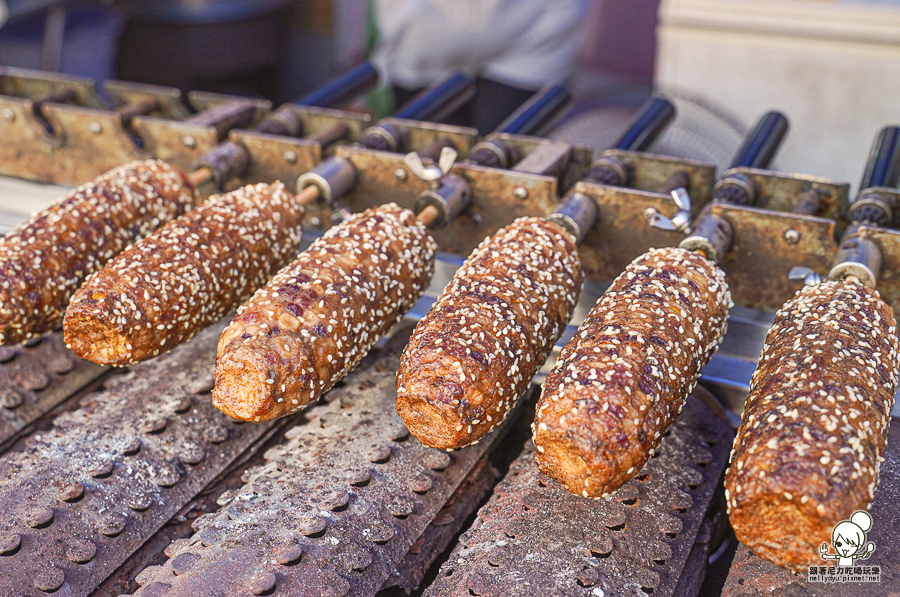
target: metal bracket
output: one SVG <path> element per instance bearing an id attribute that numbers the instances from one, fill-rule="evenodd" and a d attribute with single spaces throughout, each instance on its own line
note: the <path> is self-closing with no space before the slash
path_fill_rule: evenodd
<path id="1" fill-rule="evenodd" d="M 835 220 L 843 225 L 847 221 L 842 217 L 848 202 L 849 184 L 822 177 L 792 173 L 788 174 L 764 169 L 748 168 L 741 167 L 728 170 L 723 174 L 723 178 L 733 174 L 740 174 L 751 182 L 759 194 L 754 207 L 779 212 L 791 213 L 795 211 L 799 200 L 806 191 L 815 190 L 820 195 L 821 203 L 817 217 Z"/>

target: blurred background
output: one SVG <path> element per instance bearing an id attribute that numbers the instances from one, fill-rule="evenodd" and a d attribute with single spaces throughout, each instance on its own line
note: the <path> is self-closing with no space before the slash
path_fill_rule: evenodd
<path id="1" fill-rule="evenodd" d="M 575 48 L 572 69 L 560 73 L 568 79 L 576 103 L 552 136 L 603 148 L 654 88 L 675 98 L 681 116 L 660 143 L 660 151 L 723 163 L 751 121 L 768 108 L 783 110 L 791 119 L 791 132 L 775 167 L 856 182 L 869 144 L 879 126 L 900 121 L 900 0 L 582 0 L 581 14 L 566 30 Z M 296 98 L 370 54 L 376 42 L 390 43 L 391 30 L 423 23 L 417 12 L 404 24 L 401 14 L 405 6 L 418 4 L 401 0 L 142 0 L 102 1 L 0 0 L 0 64 L 88 76 L 100 81 L 107 78 L 262 97 L 278 104 Z M 488 26 L 502 44 L 505 23 L 512 29 L 516 17 L 504 15 L 503 0 L 463 1 L 421 0 L 420 4 L 470 19 L 472 27 Z M 387 113 L 392 101 L 372 101 L 368 107 L 376 113 Z M 554 11 L 560 2 L 542 2 L 538 5 Z M 402 43 L 392 48 L 396 54 L 408 53 Z M 542 57 L 539 45 L 531 56 Z"/>

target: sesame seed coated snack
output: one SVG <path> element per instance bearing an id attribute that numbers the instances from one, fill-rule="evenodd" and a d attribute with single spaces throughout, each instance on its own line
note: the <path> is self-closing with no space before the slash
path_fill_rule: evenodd
<path id="1" fill-rule="evenodd" d="M 219 340 L 212 403 L 233 418 L 259 422 L 282 417 L 307 406 L 345 376 L 365 355 L 374 343 L 414 305 L 426 288 L 433 274 L 436 243 L 414 214 L 391 203 L 364 211 L 326 233 L 244 304 Z"/>
<path id="2" fill-rule="evenodd" d="M 831 540 L 831 527 L 871 505 L 885 448 L 898 377 L 898 338 L 893 312 L 874 290 L 856 282 L 832 281 L 801 289 L 776 315 L 752 381 L 725 482 L 729 517 L 738 539 L 759 556 L 798 572 L 810 565 L 819 564 L 819 545 Z"/>
<path id="3" fill-rule="evenodd" d="M 723 272 L 715 263 L 696 253 L 675 247 L 650 251 L 634 260 L 606 291 L 564 350 L 544 383 L 533 426 L 536 460 L 542 472 L 563 484 L 570 492 L 587 497 L 604 497 L 638 474 L 661 443 L 664 433 L 677 416 L 698 379 L 699 373 L 725 335 L 728 309 L 733 305 Z"/>
<path id="4" fill-rule="evenodd" d="M 583 275 L 574 238 L 559 226 L 543 219 L 531 217 L 519 219 L 483 241 L 468 258 L 427 315 L 417 326 L 402 356 L 396 379 L 398 413 L 412 434 L 427 446 L 449 449 L 458 448 L 474 443 L 503 421 L 546 358 L 570 318 L 581 289 Z"/>
<path id="5" fill-rule="evenodd" d="M 84 280 L 130 244 L 189 210 L 196 199 L 195 191 L 183 173 L 161 161 L 148 160 L 130 163 L 113 169 L 89 183 L 75 189 L 0 239 L 0 345 L 13 344 L 50 331 L 61 321 L 70 298 Z"/>
<path id="6" fill-rule="evenodd" d="M 281 268 L 296 257 L 302 233 L 301 221 L 303 210 L 279 181 L 273 184 L 248 185 L 230 193 L 212 197 L 197 209 L 173 221 L 129 248 L 88 279 L 75 294 L 67 310 L 64 324 L 66 344 L 79 356 L 101 364 L 126 365 L 150 358 L 174 348 L 237 307 Z"/>

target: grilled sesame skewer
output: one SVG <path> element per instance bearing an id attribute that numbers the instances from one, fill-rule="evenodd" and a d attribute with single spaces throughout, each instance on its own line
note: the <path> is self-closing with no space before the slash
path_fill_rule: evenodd
<path id="1" fill-rule="evenodd" d="M 426 317 L 418 324 L 402 356 L 396 380 L 398 415 L 423 445 L 454 450 L 476 442 L 504 420 L 543 363 L 571 317 L 581 289 L 583 274 L 576 246 L 596 219 L 597 209 L 591 199 L 580 194 L 547 218 L 521 218 L 484 241 L 467 259 Z M 668 101 L 656 97 L 646 104 L 616 146 L 622 149 L 645 149 L 671 120 L 675 110 Z"/>
<path id="2" fill-rule="evenodd" d="M 569 491 L 587 497 L 603 497 L 636 476 L 661 443 L 664 434 L 683 407 L 701 372 L 724 336 L 731 299 L 723 271 L 715 264 L 727 250 L 729 240 L 716 219 L 702 214 L 695 234 L 682 242 L 680 248 L 654 249 L 635 259 L 610 286 L 567 345 L 544 383 L 533 426 L 536 460 L 542 472 L 562 483 Z M 765 165 L 772 159 L 787 129 L 787 121 L 780 113 L 769 112 L 760 119 L 735 156 L 733 164 Z"/>
<path id="3" fill-rule="evenodd" d="M 317 189 L 307 188 L 295 198 L 278 183 L 249 185 L 224 195 L 213 196 L 197 209 L 171 222 L 153 234 L 134 244 L 87 280 L 75 294 L 66 312 L 64 326 L 66 345 L 81 357 L 105 365 L 127 365 L 151 358 L 176 347 L 235 308 L 297 254 L 302 233 L 303 206 L 319 197 Z"/>
<path id="4" fill-rule="evenodd" d="M 433 273 L 436 246 L 423 221 L 393 203 L 366 210 L 327 232 L 243 305 L 219 341 L 212 403 L 231 417 L 249 421 L 263 421 L 285 416 L 315 401 L 353 368 L 377 340 L 412 307 L 425 290 Z M 429 210 L 424 219 L 431 220 L 435 215 Z"/>
<path id="5" fill-rule="evenodd" d="M 91 182 L 75 189 L 0 240 L 0 345 L 18 343 L 34 335 L 48 332 L 61 322 L 69 299 L 86 277 L 96 271 L 130 244 L 156 229 L 162 224 L 188 211 L 195 201 L 195 190 L 180 171 L 160 161 L 148 160 L 114 168 Z"/>
<path id="6" fill-rule="evenodd" d="M 886 127 L 877 137 L 857 199 L 850 205 L 851 224 L 846 231 L 827 282 L 804 287 L 780 309 L 769 332 L 750 389 L 725 481 L 729 517 L 738 539 L 758 555 L 797 572 L 820 562 L 819 546 L 830 541 L 832 526 L 871 505 L 878 480 L 898 378 L 898 339 L 894 314 L 875 289 L 881 261 L 881 250 L 871 239 L 858 237 L 858 225 L 889 226 L 891 212 L 880 191 L 897 183 L 897 171 L 882 167 L 900 161 L 900 127 Z"/>

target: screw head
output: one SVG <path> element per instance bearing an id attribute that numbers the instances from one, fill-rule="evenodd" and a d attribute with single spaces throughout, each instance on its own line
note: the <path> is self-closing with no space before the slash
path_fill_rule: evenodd
<path id="1" fill-rule="evenodd" d="M 2 111 L 2 115 L 4 119 L 11 123 L 15 120 L 16 116 L 14 110 L 7 108 Z"/>
<path id="2" fill-rule="evenodd" d="M 317 216 L 312 215 L 307 218 L 307 222 L 310 227 L 319 228 L 322 224 L 321 218 Z"/>
<path id="3" fill-rule="evenodd" d="M 298 154 L 293 151 L 286 151 L 283 156 L 285 161 L 289 164 L 296 164 L 299 158 Z"/>
<path id="4" fill-rule="evenodd" d="M 190 148 L 194 148 L 196 145 L 196 141 L 194 137 L 192 136 L 185 136 L 183 139 L 183 143 L 186 147 Z"/>
<path id="5" fill-rule="evenodd" d="M 100 123 L 95 121 L 93 121 L 89 123 L 89 128 L 90 132 L 94 134 L 98 134 L 102 132 L 102 127 Z"/>
<path id="6" fill-rule="evenodd" d="M 783 236 L 785 241 L 789 244 L 795 244 L 800 241 L 801 236 L 799 232 L 795 229 L 789 229 L 785 231 Z"/>
<path id="7" fill-rule="evenodd" d="M 408 178 L 408 172 L 403 168 L 398 168 L 394 171 L 394 175 L 397 180 L 403 182 Z"/>
<path id="8" fill-rule="evenodd" d="M 529 194 L 528 190 L 525 187 L 519 186 L 514 189 L 513 193 L 514 197 L 520 200 L 524 200 L 528 198 Z"/>

